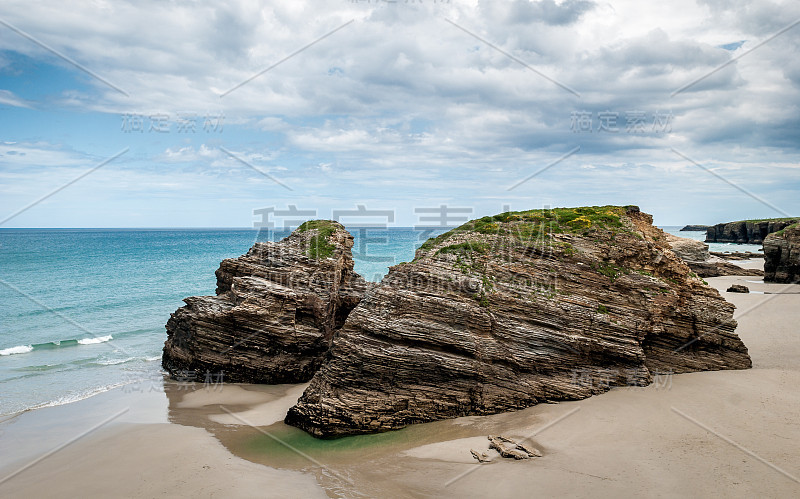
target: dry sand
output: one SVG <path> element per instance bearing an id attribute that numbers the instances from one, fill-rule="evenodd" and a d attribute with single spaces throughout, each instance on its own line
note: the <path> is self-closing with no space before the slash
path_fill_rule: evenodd
<path id="1" fill-rule="evenodd" d="M 0 484 L 2 497 L 52 496 L 211 497 L 293 496 L 300 497 L 483 497 L 507 495 L 593 497 L 662 497 L 693 496 L 716 497 L 800 497 L 800 285 L 760 284 L 755 277 L 722 277 L 706 279 L 737 307 L 738 332 L 749 349 L 755 366 L 751 370 L 695 373 L 662 378 L 659 383 L 643 388 L 618 388 L 583 401 L 538 406 L 513 413 L 457 419 L 416 426 L 388 434 L 330 441 L 317 441 L 279 421 L 302 391 L 303 385 L 267 387 L 227 385 L 222 390 L 170 391 L 136 398 L 110 393 L 68 406 L 40 410 L 0 424 L 0 443 L 4 454 L 14 451 L 16 459 L 0 459 L 0 480 L 30 462 L 30 457 L 53 449 L 126 405 L 133 409 L 121 419 L 69 445 Z M 486 450 L 489 432 L 526 439 L 544 452 L 544 457 L 528 461 L 498 460 L 476 465 L 468 450 Z M 746 284 L 754 293 L 738 294 L 724 292 L 731 283 Z M 22 444 L 44 431 L 49 436 L 38 448 Z M 758 259 L 742 266 L 761 266 Z"/>

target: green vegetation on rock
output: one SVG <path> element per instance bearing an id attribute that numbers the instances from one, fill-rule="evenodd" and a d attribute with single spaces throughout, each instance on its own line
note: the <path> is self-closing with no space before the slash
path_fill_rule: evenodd
<path id="1" fill-rule="evenodd" d="M 327 258 L 332 256 L 335 248 L 329 241 L 330 236 L 339 228 L 339 224 L 335 222 L 327 220 L 311 220 L 304 223 L 298 227 L 297 231 L 302 233 L 311 230 L 316 230 L 317 234 L 310 239 L 307 251 L 308 256 L 313 259 L 318 259 Z"/>
<path id="2" fill-rule="evenodd" d="M 473 220 L 423 243 L 420 249 L 424 251 L 432 249 L 458 233 L 472 231 L 482 234 L 508 236 L 525 243 L 545 243 L 545 238 L 552 234 L 579 234 L 586 235 L 596 230 L 609 230 L 613 232 L 625 230 L 621 218 L 627 207 L 616 206 L 590 206 L 592 207 L 560 208 L 507 212 L 492 216 L 488 216 Z M 489 249 L 486 245 L 478 247 L 478 243 L 470 242 L 453 245 L 440 249 L 436 254 L 466 251 L 465 243 L 471 246 L 471 251 L 485 252 Z M 575 250 L 565 243 L 561 249 L 572 254 Z"/>
<path id="3" fill-rule="evenodd" d="M 793 229 L 798 227 L 799 225 L 800 227 L 800 222 L 788 226 L 774 233 L 778 236 L 783 236 L 784 232 L 789 229 Z"/>
<path id="4" fill-rule="evenodd" d="M 765 222 L 775 222 L 792 221 L 796 221 L 800 220 L 800 217 L 784 217 L 782 218 L 775 218 L 753 219 L 744 220 L 733 222 L 728 222 L 731 223 L 748 222 L 752 223 Z"/>
<path id="5" fill-rule="evenodd" d="M 600 262 L 596 270 L 600 273 L 608 277 L 613 283 L 621 273 L 628 273 L 629 271 L 617 265 L 605 262 Z"/>

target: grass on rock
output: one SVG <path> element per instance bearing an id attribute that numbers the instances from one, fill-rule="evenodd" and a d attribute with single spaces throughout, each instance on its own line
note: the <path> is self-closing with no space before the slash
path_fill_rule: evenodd
<path id="1" fill-rule="evenodd" d="M 308 256 L 313 259 L 321 259 L 330 257 L 333 255 L 335 248 L 329 241 L 330 236 L 339 228 L 339 224 L 335 222 L 327 220 L 311 220 L 304 223 L 297 228 L 298 232 L 305 232 L 311 230 L 316 230 L 317 234 L 310 239 L 307 251 Z"/>

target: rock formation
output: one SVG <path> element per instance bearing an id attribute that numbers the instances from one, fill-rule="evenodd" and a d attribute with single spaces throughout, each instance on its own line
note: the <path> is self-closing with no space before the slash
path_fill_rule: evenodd
<path id="1" fill-rule="evenodd" d="M 489 435 L 488 439 L 490 443 L 488 448 L 496 450 L 502 458 L 512 458 L 516 460 L 529 459 L 533 457 L 542 457 L 543 454 L 537 449 L 525 445 L 503 436 L 497 436 Z"/>
<path id="2" fill-rule="evenodd" d="M 733 284 L 726 290 L 726 292 L 741 293 L 749 293 L 749 288 L 746 286 L 739 284 Z"/>
<path id="3" fill-rule="evenodd" d="M 734 331 L 733 306 L 691 273 L 689 267 L 672 252 L 663 231 L 652 226 L 652 217 L 633 207 L 591 207 L 505 213 L 475 220 L 423 244 L 412 262 L 394 266 L 380 284 L 370 289 L 337 334 L 327 358 L 296 405 L 287 413 L 286 422 L 320 437 L 379 432 L 433 420 L 519 409 L 547 401 L 582 399 L 617 386 L 650 384 L 653 374 L 748 368 L 752 365 L 747 350 Z"/>
<path id="4" fill-rule="evenodd" d="M 718 224 L 707 229 L 706 242 L 762 244 L 767 235 L 781 230 L 792 224 L 797 223 L 800 219 L 790 219 L 773 219 L 746 221 L 741 221 Z"/>
<path id="5" fill-rule="evenodd" d="M 765 260 L 764 269 L 765 275 L 764 280 L 770 282 L 788 283 L 800 281 L 800 222 L 776 233 L 770 234 L 763 243 Z"/>
<path id="6" fill-rule="evenodd" d="M 665 236 L 673 252 L 682 259 L 687 262 L 705 262 L 710 258 L 708 245 L 700 241 L 688 238 L 678 237 L 666 232 Z"/>
<path id="7" fill-rule="evenodd" d="M 711 257 L 707 262 L 686 262 L 692 271 L 702 278 L 726 276 L 736 275 L 737 276 L 763 276 L 765 272 L 761 269 L 752 269 L 744 268 L 728 262 L 723 259 L 716 257 Z"/>
<path id="8" fill-rule="evenodd" d="M 707 231 L 710 226 L 704 225 L 687 225 L 680 229 L 680 231 Z"/>
<path id="9" fill-rule="evenodd" d="M 675 236 L 667 233 L 666 238 L 673 252 L 687 263 L 692 271 L 702 278 L 732 275 L 740 275 L 759 276 L 763 275 L 763 271 L 759 269 L 746 269 L 728 262 L 724 259 L 716 256 L 710 256 L 707 244 L 693 239 Z"/>
<path id="10" fill-rule="evenodd" d="M 712 251 L 708 253 L 712 256 L 716 256 L 726 260 L 742 260 L 759 259 L 764 258 L 763 253 L 757 253 L 748 251 L 744 252 L 714 252 Z"/>
<path id="11" fill-rule="evenodd" d="M 216 272 L 217 282 L 216 296 L 191 297 L 184 300 L 186 305 L 172 314 L 166 326 L 168 337 L 164 346 L 162 366 L 173 375 L 202 378 L 207 371 L 222 376 L 225 381 L 263 383 L 294 383 L 308 381 L 317 370 L 330 346 L 335 331 L 342 326 L 347 316 L 365 293 L 366 283 L 353 269 L 351 250 L 354 239 L 339 223 L 327 221 L 312 221 L 306 223 L 280 242 L 257 242 L 244 256 L 224 260 Z"/>
<path id="12" fill-rule="evenodd" d="M 473 450 L 475 449 L 470 449 L 470 452 L 474 459 L 475 459 L 480 463 L 490 462 L 492 460 L 490 460 L 487 452 L 480 452 Z"/>

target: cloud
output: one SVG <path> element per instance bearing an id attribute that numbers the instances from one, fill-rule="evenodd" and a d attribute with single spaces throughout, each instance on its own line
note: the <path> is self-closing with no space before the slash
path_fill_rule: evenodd
<path id="1" fill-rule="evenodd" d="M 540 179 L 554 198 L 572 199 L 569 190 L 599 197 L 586 182 L 595 181 L 621 196 L 648 191 L 656 198 L 661 184 L 646 185 L 646 175 L 660 177 L 680 163 L 669 150 L 673 146 L 692 156 L 717 161 L 732 173 L 737 163 L 759 172 L 757 176 L 740 175 L 742 181 L 775 183 L 789 174 L 798 154 L 800 83 L 800 25 L 739 58 L 800 14 L 794 2 L 757 1 L 593 2 L 576 0 L 419 2 L 284 2 L 266 6 L 242 0 L 218 4 L 199 2 L 94 3 L 67 6 L 53 1 L 31 3 L 9 0 L 5 19 L 129 92 L 129 98 L 84 74 L 85 87 L 60 91 L 47 104 L 67 113 L 128 113 L 225 113 L 225 133 L 214 143 L 159 142 L 149 161 L 187 174 L 187 181 L 207 189 L 204 176 L 270 182 L 219 149 L 222 143 L 246 161 L 306 188 L 310 196 L 368 196 L 416 196 L 425 200 L 438 191 L 443 197 L 508 196 L 504 188 L 579 145 L 581 152 Z M 10 32 L 0 40 L 0 49 L 22 53 L 50 64 L 62 63 L 34 44 Z M 25 109 L 39 105 L 19 98 L 17 86 L 0 92 L 0 102 Z M 600 114 L 616 114 L 620 130 L 613 133 L 598 131 Z M 647 115 L 644 131 L 626 131 L 626 120 L 637 112 Z M 654 130 L 655 115 L 668 113 L 673 119 L 669 133 Z M 592 131 L 575 130 L 575 113 L 591 115 Z M 18 161 L 51 161 L 44 152 L 30 152 Z M 4 81 L 19 82 L 21 75 L 3 73 Z M 10 169 L 12 154 L 1 158 Z M 30 143 L 34 137 L 9 136 Z M 168 191 L 170 182 L 153 182 Z M 392 181 L 404 191 L 391 191 Z M 681 189 L 677 184 L 665 199 Z"/>
<path id="2" fill-rule="evenodd" d="M 20 98 L 9 91 L 0 89 L 0 104 L 10 105 L 11 106 L 25 108 L 32 108 L 31 103 L 25 100 Z"/>
<path id="3" fill-rule="evenodd" d="M 518 24 L 540 23 L 558 26 L 573 24 L 585 13 L 596 7 L 596 2 L 581 0 L 567 0 L 557 4 L 554 0 L 531 1 L 527 0 L 516 0 L 511 3 L 511 7 L 508 13 L 508 22 Z M 498 2 L 485 2 L 489 4 Z"/>

